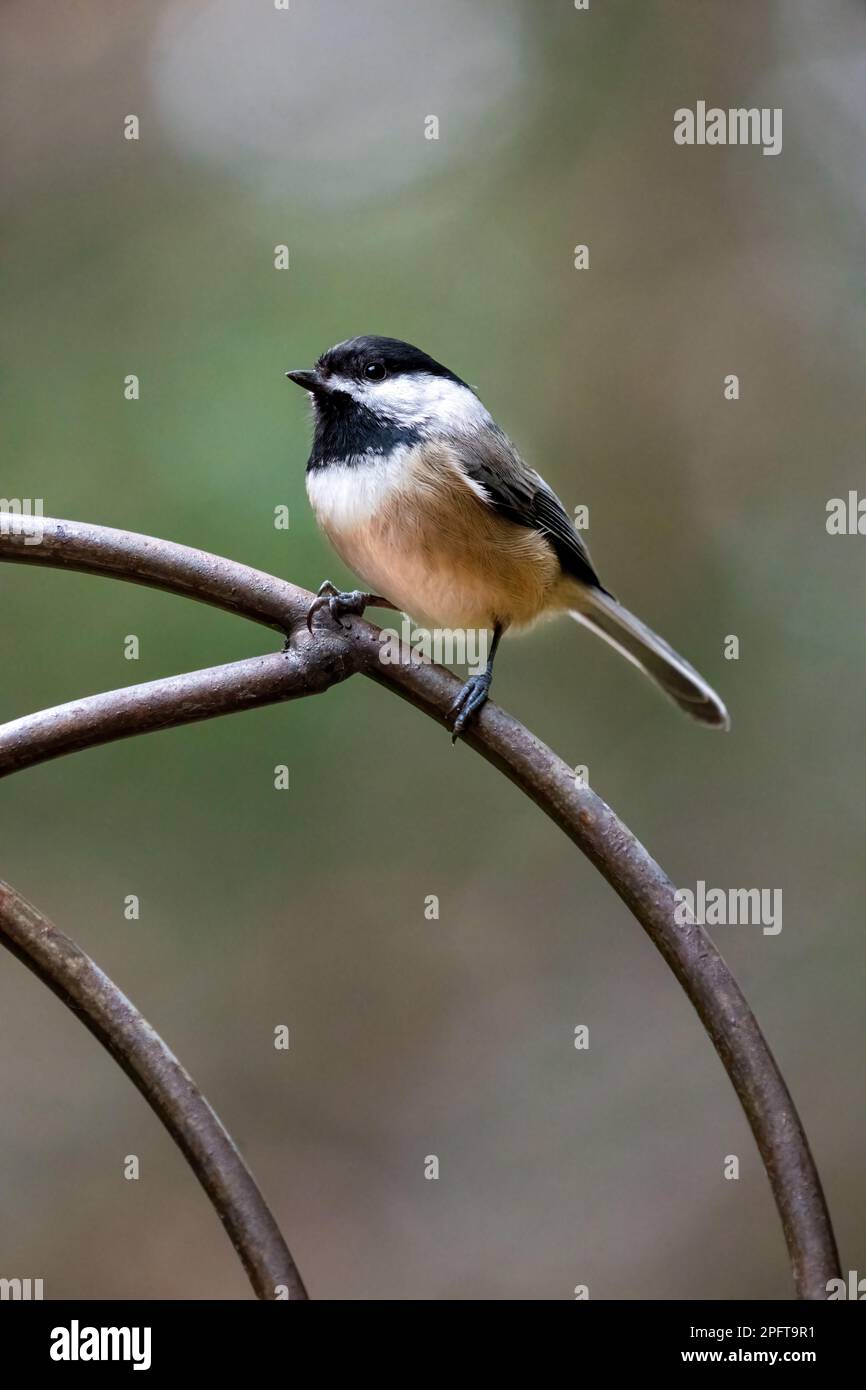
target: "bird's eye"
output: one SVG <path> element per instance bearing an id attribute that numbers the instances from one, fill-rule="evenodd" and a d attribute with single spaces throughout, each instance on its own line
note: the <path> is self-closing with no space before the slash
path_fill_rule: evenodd
<path id="1" fill-rule="evenodd" d="M 373 381 L 381 381 L 386 377 L 387 373 L 384 364 L 380 362 L 371 362 L 364 367 L 364 374 L 367 379 Z"/>

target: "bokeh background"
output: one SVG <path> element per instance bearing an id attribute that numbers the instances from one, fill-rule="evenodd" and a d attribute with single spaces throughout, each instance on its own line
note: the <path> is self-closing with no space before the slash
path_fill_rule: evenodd
<path id="1" fill-rule="evenodd" d="M 589 778 L 680 883 L 784 889 L 784 931 L 774 938 L 746 925 L 715 933 L 767 1033 L 804 1117 L 835 1219 L 845 1269 L 864 1269 L 864 888 L 866 884 L 864 538 L 827 536 L 826 501 L 863 485 L 866 10 L 859 1 L 594 0 L 585 14 L 565 0 L 293 0 L 285 13 L 266 0 L 173 0 L 117 7 L 106 0 L 5 0 L 0 13 L 5 248 L 2 495 L 44 498 L 45 512 L 157 534 L 237 558 L 314 588 L 323 577 L 353 581 L 315 531 L 304 495 L 307 407 L 282 375 L 345 336 L 377 331 L 417 342 L 466 377 L 569 506 L 590 506 L 589 543 L 603 580 L 716 682 L 734 716 L 727 738 L 693 727 L 614 654 L 565 622 L 503 646 L 495 696 Z M 358 678 L 317 699 L 96 750 L 19 775 L 0 786 L 2 874 L 95 955 L 184 1060 L 248 1156 L 315 1298 L 559 1299 L 586 1282 L 593 1298 L 790 1297 L 782 1234 L 754 1144 L 722 1068 L 677 984 L 625 909 L 561 834 L 492 769 L 394 697 Z M 167 1136 L 116 1066 L 42 986 L 12 958 L 0 960 L 0 1275 L 44 1278 L 47 1297 L 246 1298 L 249 1287 L 216 1218 Z M 104 579 L 2 567 L 0 717 L 271 649 L 270 633 L 191 603 Z M 697 102 L 784 108 L 783 149 L 675 147 L 672 111 Z M 141 1157 L 141 1181 L 123 1180 L 124 1155 Z M 291 790 L 273 790 L 275 764 L 290 766 Z M 724 400 L 723 377 L 740 375 L 741 400 Z M 273 1050 L 277 1024 L 291 1027 L 291 1051 Z M 126 374 L 140 375 L 141 400 L 123 399 Z M 590 1051 L 573 1050 L 576 1024 L 590 1026 Z M 141 921 L 123 919 L 129 893 L 141 895 Z M 575 244 L 590 245 L 590 269 L 573 269 Z M 128 113 L 142 123 L 137 144 L 121 137 Z M 140 661 L 124 660 L 125 635 L 140 636 Z M 740 1156 L 740 1181 L 722 1177 L 727 1154 Z M 423 1180 L 429 1153 L 440 1156 L 440 1181 Z M 440 896 L 440 921 L 425 920 L 426 895 Z M 272 267 L 279 243 L 290 246 L 290 270 Z M 292 509 L 287 533 L 272 524 L 280 503 Z M 722 656 L 728 634 L 740 637 L 739 661 Z M 428 114 L 440 118 L 439 141 L 423 138 Z"/>

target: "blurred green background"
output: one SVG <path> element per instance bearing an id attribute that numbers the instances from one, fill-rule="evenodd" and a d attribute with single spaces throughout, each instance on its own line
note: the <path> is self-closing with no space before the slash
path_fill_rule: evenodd
<path id="1" fill-rule="evenodd" d="M 607 0 L 580 14 L 568 0 L 292 0 L 289 12 L 233 0 L 138 4 L 7 0 L 0 11 L 5 221 L 3 496 L 44 498 L 45 512 L 148 532 L 225 554 L 307 585 L 352 579 L 315 531 L 303 491 L 308 411 L 282 375 L 345 336 L 376 331 L 416 342 L 465 377 L 569 506 L 590 506 L 589 542 L 603 581 L 697 664 L 728 701 L 734 732 L 717 738 L 685 720 L 611 651 L 565 622 L 503 645 L 494 697 L 577 765 L 680 883 L 784 889 L 784 931 L 773 938 L 748 925 L 715 932 L 779 1059 L 815 1148 L 847 1268 L 864 1268 L 864 686 L 864 538 L 826 535 L 826 501 L 863 484 L 866 13 L 860 3 Z M 579 1282 L 595 1297 L 787 1297 L 792 1290 L 780 1228 L 754 1144 L 722 1068 L 677 984 L 623 906 L 561 834 L 491 768 L 388 693 L 358 678 L 318 698 L 80 754 L 2 783 L 2 875 L 70 932 L 125 989 L 191 1070 L 251 1162 L 315 1298 L 569 1298 Z M 46 990 L 11 958 L 0 960 L 0 1276 L 43 1277 L 47 1297 L 245 1297 L 249 1287 L 215 1216 L 166 1135 L 117 1067 Z M 102 579 L 2 566 L 2 719 L 106 689 L 272 650 L 272 634 L 192 603 Z M 784 151 L 674 146 L 673 110 L 697 102 L 784 108 Z M 141 1181 L 123 1180 L 124 1155 L 140 1155 Z M 289 764 L 291 790 L 273 790 L 275 764 Z M 291 1027 L 291 1051 L 274 1051 L 273 1028 Z M 126 374 L 140 375 L 141 400 L 123 400 Z M 440 1156 L 440 1181 L 424 1181 L 424 1155 Z M 724 400 L 723 377 L 739 374 L 741 400 Z M 140 141 L 122 139 L 126 114 L 140 116 Z M 573 269 L 575 244 L 590 245 L 590 270 Z M 740 1155 L 740 1181 L 723 1179 L 725 1155 Z M 590 1051 L 573 1050 L 576 1024 L 590 1026 Z M 141 895 L 141 921 L 123 919 L 129 893 Z M 140 636 L 141 660 L 124 660 L 125 635 Z M 291 507 L 289 532 L 273 528 L 277 505 Z M 726 635 L 740 637 L 740 660 L 723 659 Z M 290 270 L 272 268 L 279 243 L 290 246 Z M 425 920 L 424 897 L 436 893 L 441 919 Z M 440 118 L 439 141 L 423 138 L 428 114 Z"/>

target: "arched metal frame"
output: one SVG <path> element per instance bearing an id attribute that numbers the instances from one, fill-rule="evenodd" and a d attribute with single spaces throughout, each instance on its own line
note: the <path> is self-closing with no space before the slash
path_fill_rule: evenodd
<path id="1" fill-rule="evenodd" d="M 317 693 L 353 675 L 366 674 L 444 725 L 458 685 L 454 675 L 428 664 L 382 664 L 377 629 L 361 619 L 339 629 L 326 619 L 309 634 L 304 623 L 312 595 L 288 582 L 221 557 L 151 537 L 82 523 L 0 513 L 0 560 L 107 575 L 189 597 L 250 619 L 288 636 L 286 651 L 89 697 L 0 726 L 0 777 L 71 752 L 127 737 Z M 839 1261 L 828 1210 L 806 1136 L 786 1084 L 742 992 L 708 934 L 699 924 L 676 922 L 674 886 L 638 840 L 589 786 L 580 785 L 570 768 L 528 730 L 490 702 L 462 738 L 535 802 L 585 854 L 633 913 L 686 992 L 721 1059 L 746 1114 L 768 1174 L 787 1243 L 798 1298 L 826 1300 L 828 1280 L 839 1277 Z M 193 1123 L 191 1081 L 178 1065 L 179 1089 L 160 1110 L 151 1093 L 154 1072 L 170 1053 L 145 1056 L 140 1045 L 148 1026 L 138 1014 L 127 1015 L 127 1032 L 110 1010 L 86 1021 L 142 1089 L 191 1162 L 232 1237 L 260 1297 L 272 1297 L 275 1283 L 291 1284 L 293 1298 L 307 1296 L 293 1262 L 242 1161 L 208 1106 L 215 1128 L 198 1156 L 183 1137 L 183 1121 Z M 79 1014 L 83 1012 L 70 993 L 69 965 L 78 949 L 47 923 L 61 944 L 51 977 L 39 949 L 46 939 L 44 921 L 9 888 L 0 891 L 0 942 L 6 945 Z M 100 971 L 96 973 L 123 1004 L 132 1007 Z M 145 1070 L 136 1076 L 131 1057 Z"/>

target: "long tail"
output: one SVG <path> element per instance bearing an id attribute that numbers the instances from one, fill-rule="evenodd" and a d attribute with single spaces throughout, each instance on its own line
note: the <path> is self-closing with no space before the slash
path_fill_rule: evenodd
<path id="1" fill-rule="evenodd" d="M 652 679 L 678 706 L 695 719 L 712 727 L 727 730 L 731 721 L 721 699 L 702 677 L 659 636 L 603 590 L 587 588 L 582 589 L 580 609 L 571 610 L 572 617 L 605 640 Z"/>

